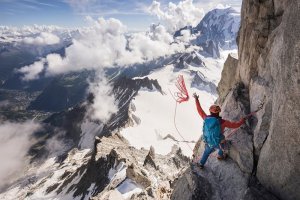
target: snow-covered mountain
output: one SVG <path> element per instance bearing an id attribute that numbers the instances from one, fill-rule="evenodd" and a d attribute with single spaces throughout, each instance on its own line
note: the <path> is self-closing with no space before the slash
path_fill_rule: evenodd
<path id="1" fill-rule="evenodd" d="M 67 73 L 55 80 L 54 88 L 29 91 L 20 87 L 18 89 L 0 88 L 0 140 L 1 164 L 0 199 L 71 199 L 113 200 L 170 199 L 174 200 L 193 199 L 258 200 L 300 199 L 299 186 L 299 108 L 299 54 L 300 22 L 299 1 L 293 0 L 286 4 L 281 4 L 276 1 L 260 1 L 255 3 L 251 0 L 244 0 L 242 8 L 242 22 L 239 34 L 239 57 L 232 54 L 227 57 L 228 53 L 237 51 L 234 44 L 237 29 L 236 24 L 237 14 L 230 9 L 211 11 L 195 29 L 191 27 L 178 31 L 182 39 L 188 35 L 186 31 L 192 32 L 192 43 L 174 41 L 162 26 L 154 26 L 159 28 L 150 34 L 150 39 L 142 33 L 136 35 L 135 42 L 146 41 L 150 43 L 143 45 L 142 52 L 135 49 L 137 54 L 146 52 L 154 45 L 154 53 L 160 50 L 162 41 L 167 48 L 173 44 L 181 50 L 170 53 L 157 54 L 144 62 L 126 67 L 114 66 L 101 72 L 107 82 L 99 79 L 91 90 L 79 90 L 87 96 L 75 103 L 68 98 L 81 96 L 76 91 L 88 81 L 81 75 L 86 73 L 90 80 L 96 79 L 97 74 L 88 72 Z M 253 113 L 241 127 L 230 132 L 224 132 L 228 144 L 224 150 L 229 156 L 226 161 L 216 159 L 216 153 L 211 154 L 203 170 L 190 164 L 192 152 L 196 160 L 203 154 L 205 143 L 198 139 L 201 134 L 202 120 L 197 113 L 193 99 L 182 103 L 175 103 L 177 89 L 175 85 L 178 75 L 183 75 L 190 96 L 196 91 L 204 111 L 217 100 L 222 106 L 221 117 L 232 122 Z M 1 64 L 9 64 L 9 73 L 21 66 L 33 63 L 37 58 L 22 51 L 11 57 L 4 50 L 1 54 Z M 59 111 L 44 112 L 32 109 L 29 105 L 38 104 L 44 109 L 45 103 L 57 89 L 60 94 L 51 100 L 59 99 L 58 104 L 50 105 L 56 108 L 66 103 Z M 103 31 L 104 35 L 114 33 L 113 41 L 123 41 L 128 51 L 121 52 L 133 56 L 131 46 L 126 44 L 126 38 L 114 31 L 108 26 L 108 31 Z M 34 38 L 27 37 L 26 42 L 43 43 L 43 38 L 50 37 L 53 45 L 58 39 L 52 35 L 38 33 Z M 104 118 L 94 118 L 95 107 L 99 107 L 97 114 L 108 113 Z M 95 41 L 82 40 L 89 46 Z M 121 25 L 118 21 L 112 20 L 112 25 Z M 5 79 L 6 67 L 0 74 Z M 102 19 L 102 26 L 111 24 Z M 2 36 L 9 44 L 13 43 Z"/>
<path id="2" fill-rule="evenodd" d="M 202 131 L 202 123 L 196 110 L 194 101 L 191 96 L 195 92 L 199 93 L 201 103 L 205 111 L 217 98 L 216 89 L 221 76 L 222 68 L 228 53 L 236 52 L 232 45 L 230 50 L 224 50 L 217 48 L 218 56 L 213 53 L 209 54 L 204 45 L 198 42 L 196 47 L 191 43 L 185 52 L 162 57 L 140 64 L 136 64 L 124 69 L 116 68 L 110 69 L 105 73 L 112 88 L 109 94 L 114 96 L 116 100 L 117 111 L 105 122 L 91 118 L 89 110 L 92 104 L 96 102 L 95 94 L 89 94 L 86 100 L 57 113 L 46 115 L 42 122 L 43 129 L 34 135 L 36 142 L 30 149 L 29 155 L 30 163 L 26 168 L 23 176 L 4 188 L 0 195 L 0 199 L 117 199 L 170 199 L 174 182 L 177 178 L 188 165 L 192 150 Z M 174 99 L 174 95 L 178 90 L 175 85 L 178 75 L 183 75 L 190 97 L 189 101 L 177 105 Z M 44 105 L 46 99 L 50 99 L 49 95 L 59 87 L 60 85 L 51 90 L 44 90 L 30 105 Z M 65 76 L 64 81 L 56 81 L 57 85 L 63 82 L 73 92 L 70 80 L 76 80 L 77 74 Z M 212 38 L 210 30 L 201 34 L 208 34 L 207 40 L 215 44 L 219 44 L 222 37 L 217 34 Z M 219 27 L 216 23 L 224 21 L 213 18 L 217 15 L 208 15 L 217 22 L 210 26 Z M 61 104 L 66 102 L 69 96 L 65 96 L 63 89 L 60 96 L 65 100 Z M 205 24 L 209 21 L 205 16 Z M 224 11 L 225 15 L 230 11 Z"/>
<path id="3" fill-rule="evenodd" d="M 236 49 L 237 47 L 236 41 L 237 35 L 238 30 L 240 25 L 240 13 L 233 9 L 231 7 L 224 9 L 215 9 L 207 13 L 201 21 L 196 27 L 191 27 L 191 26 L 183 28 L 174 33 L 175 37 L 181 36 L 183 32 L 188 30 L 192 34 L 197 36 L 195 40 L 191 42 L 202 47 L 203 47 L 204 51 L 210 55 L 216 57 L 220 56 L 219 52 L 219 48 L 224 49 L 222 50 Z"/>
<path id="4" fill-rule="evenodd" d="M 237 11 L 232 8 L 225 9 L 216 9 L 211 11 L 207 13 L 198 25 L 197 25 L 193 31 L 201 33 L 196 39 L 196 43 L 200 45 L 210 40 L 214 41 L 218 45 L 223 49 L 232 49 L 237 48 L 236 41 L 237 33 L 239 29 L 240 23 L 240 15 Z"/>
<path id="5" fill-rule="evenodd" d="M 42 45 L 47 45 L 56 43 L 60 42 L 54 39 L 51 34 L 53 34 L 59 38 L 62 42 L 70 42 L 72 39 L 77 37 L 80 33 L 80 29 L 70 29 L 54 26 L 44 26 L 32 25 L 34 26 L 14 27 L 4 26 L 0 26 L 0 43 L 18 43 Z M 40 36 L 39 39 L 35 37 Z M 45 40 L 47 39 L 48 41 Z"/>
<path id="6" fill-rule="evenodd" d="M 171 186 L 169 182 L 174 180 L 183 168 L 188 164 L 187 157 L 193 155 L 191 150 L 200 136 L 202 125 L 195 108 L 193 100 L 177 105 L 177 115 L 175 119 L 178 128 L 186 141 L 181 138 L 174 126 L 174 117 L 175 102 L 172 95 L 177 91 L 175 84 L 176 79 L 179 74 L 184 76 L 189 93 L 197 92 L 200 96 L 201 103 L 205 109 L 216 100 L 215 88 L 220 78 L 223 61 L 228 52 L 222 52 L 222 59 L 216 59 L 203 56 L 195 50 L 189 54 L 175 55 L 165 59 L 173 61 L 154 69 L 142 76 L 137 75 L 130 78 L 120 75 L 113 79 L 113 93 L 117 97 L 119 111 L 105 124 L 95 121 L 90 121 L 84 116 L 88 109 L 88 104 L 83 104 L 68 111 L 53 115 L 44 122 L 56 128 L 49 129 L 47 134 L 38 136 L 39 142 L 31 151 L 31 156 L 35 158 L 34 163 L 44 163 L 29 168 L 24 176 L 7 189 L 4 193 L 0 194 L 0 198 L 9 199 L 17 198 L 22 199 L 37 199 L 41 198 L 52 199 L 88 199 L 92 197 L 114 199 L 126 199 L 130 197 L 139 199 L 138 195 L 143 195 L 149 198 L 156 199 L 162 195 L 167 200 L 171 194 Z M 55 144 L 56 139 L 63 142 L 64 149 L 49 149 L 49 141 Z M 184 68 L 178 68 L 179 62 L 183 62 Z M 154 153 L 149 153 L 149 147 L 153 148 Z M 94 141 L 96 135 L 103 137 Z M 45 161 L 43 155 L 49 155 Z M 54 157 L 59 153 L 60 157 Z"/>

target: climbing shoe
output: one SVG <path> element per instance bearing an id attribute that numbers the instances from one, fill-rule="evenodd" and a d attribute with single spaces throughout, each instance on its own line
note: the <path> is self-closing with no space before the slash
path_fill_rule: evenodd
<path id="1" fill-rule="evenodd" d="M 205 166 L 199 163 L 198 163 L 195 165 L 201 169 L 205 168 L 203 167 Z"/>
<path id="2" fill-rule="evenodd" d="M 217 156 L 217 159 L 220 160 L 225 160 L 227 158 L 227 154 L 222 155 L 224 156 Z"/>

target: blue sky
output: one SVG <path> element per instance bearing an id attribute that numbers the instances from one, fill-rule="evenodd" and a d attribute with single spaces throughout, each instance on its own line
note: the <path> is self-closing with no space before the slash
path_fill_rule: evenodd
<path id="1" fill-rule="evenodd" d="M 144 10 L 151 5 L 152 0 L 0 0 L 0 25 L 13 26 L 34 25 L 32 24 L 45 25 L 56 25 L 66 27 L 78 27 L 84 25 L 85 16 L 91 16 L 94 18 L 103 17 L 108 18 L 112 17 L 121 20 L 128 28 L 133 30 L 137 29 L 138 30 L 145 29 L 153 22 L 157 21 L 156 17 L 152 16 Z M 194 3 L 201 5 L 206 12 L 208 11 L 218 4 L 229 5 L 239 9 L 242 0 L 194 0 Z M 165 0 L 159 0 L 163 6 L 167 5 L 169 1 Z M 178 3 L 180 0 L 174 0 L 173 3 Z"/>

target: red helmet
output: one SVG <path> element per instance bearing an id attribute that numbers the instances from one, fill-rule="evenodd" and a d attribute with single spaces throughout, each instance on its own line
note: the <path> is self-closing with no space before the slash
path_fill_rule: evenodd
<path id="1" fill-rule="evenodd" d="M 209 111 L 212 113 L 216 114 L 221 112 L 221 108 L 217 105 L 212 105 L 211 107 L 210 105 Z"/>

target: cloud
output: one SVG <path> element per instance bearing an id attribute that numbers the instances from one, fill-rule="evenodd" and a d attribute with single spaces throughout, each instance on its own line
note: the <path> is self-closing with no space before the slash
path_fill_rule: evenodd
<path id="1" fill-rule="evenodd" d="M 119 64 L 123 65 L 136 63 L 140 63 L 158 58 L 159 57 L 173 54 L 177 52 L 181 52 L 185 50 L 184 44 L 175 42 L 173 36 L 167 32 L 164 26 L 160 25 L 152 25 L 148 33 L 147 34 L 139 33 L 134 33 L 129 37 L 128 42 L 128 47 L 131 51 L 124 52 L 124 56 L 120 59 L 118 61 Z"/>
<path id="2" fill-rule="evenodd" d="M 115 102 L 115 99 L 112 93 L 112 88 L 104 77 L 104 75 L 102 74 L 98 74 L 98 78 L 92 83 L 90 83 L 89 90 L 89 92 L 93 93 L 95 97 L 94 98 L 94 103 L 93 103 L 88 111 L 88 116 L 92 119 L 100 120 L 101 122 L 106 123 L 109 119 L 111 115 L 112 114 L 117 112 L 118 108 Z"/>
<path id="3" fill-rule="evenodd" d="M 205 11 L 206 12 L 213 10 L 211 9 L 220 8 L 227 8 L 229 6 L 233 8 L 238 11 L 240 11 L 242 2 L 242 0 L 230 0 L 232 1 L 224 0 L 213 0 L 215 1 L 207 0 L 203 0 L 193 3 L 196 4 L 198 7 L 202 7 Z"/>
<path id="4" fill-rule="evenodd" d="M 184 44 L 174 42 L 172 35 L 168 33 L 162 25 L 153 25 L 147 33 L 143 32 L 128 34 L 126 31 L 126 27 L 118 20 L 112 18 L 107 20 L 101 18 L 96 21 L 90 18 L 87 19 L 92 26 L 81 30 L 81 36 L 77 39 L 73 39 L 73 44 L 65 49 L 65 57 L 63 57 L 58 54 L 50 54 L 46 56 L 45 60 L 41 60 L 29 66 L 25 66 L 18 71 L 25 73 L 24 79 L 28 80 L 38 78 L 38 74 L 44 70 L 45 70 L 47 76 L 52 76 L 65 73 L 84 70 L 83 69 L 100 71 L 104 68 L 119 66 L 125 66 L 148 61 L 163 56 L 169 55 L 177 52 L 181 52 L 185 50 Z M 44 68 L 40 68 L 42 64 Z"/>
<path id="5" fill-rule="evenodd" d="M 36 45 L 51 45 L 58 44 L 60 42 L 60 38 L 54 34 L 52 33 L 46 32 L 42 32 L 36 37 L 25 37 L 23 40 L 23 41 L 25 44 Z"/>
<path id="6" fill-rule="evenodd" d="M 62 40 L 64 36 L 67 37 L 77 33 L 78 29 L 66 28 L 61 27 L 52 25 L 46 26 L 48 25 L 34 25 L 30 26 L 24 26 L 20 27 L 8 26 L 0 26 L 0 34 L 4 41 L 14 43 L 14 45 L 21 45 L 21 46 L 25 45 L 27 47 L 26 48 L 34 46 L 39 47 L 43 47 L 49 44 L 49 45 L 56 44 L 61 44 L 63 43 L 59 40 Z"/>
<path id="7" fill-rule="evenodd" d="M 195 35 L 192 35 L 190 30 L 181 30 L 181 36 L 179 36 L 176 38 L 182 42 L 189 43 L 190 43 L 191 40 L 196 39 L 197 35 L 193 34 Z"/>
<path id="8" fill-rule="evenodd" d="M 26 81 L 36 79 L 39 77 L 39 72 L 40 74 L 42 70 L 43 70 L 45 62 L 45 59 L 43 59 L 41 60 L 36 62 L 28 66 L 25 66 L 18 70 L 18 72 L 22 73 L 25 75 L 21 78 Z"/>
<path id="9" fill-rule="evenodd" d="M 80 35 L 77 39 L 73 39 L 72 44 L 65 49 L 65 57 L 58 54 L 49 54 L 44 58 L 28 66 L 23 67 L 18 71 L 24 74 L 23 79 L 30 80 L 39 78 L 40 73 L 48 76 L 52 76 L 72 72 L 78 72 L 84 70 L 94 70 L 98 73 L 98 77 L 89 87 L 89 91 L 95 95 L 95 100 L 89 111 L 90 116 L 94 119 L 98 119 L 105 123 L 110 118 L 111 114 L 117 112 L 117 108 L 114 97 L 109 95 L 112 90 L 111 86 L 107 82 L 103 74 L 104 69 L 117 66 L 125 67 L 133 64 L 146 62 L 157 58 L 163 56 L 185 51 L 185 47 L 184 43 L 176 42 L 171 34 L 161 25 L 152 25 L 148 31 L 128 34 L 125 26 L 118 20 L 112 18 L 106 20 L 102 18 L 94 20 L 88 16 L 87 20 L 90 26 L 80 30 Z"/>
<path id="10" fill-rule="evenodd" d="M 218 9 L 225 9 L 230 7 L 230 6 L 226 4 L 226 5 L 219 3 L 221 4 L 217 4 L 216 7 Z"/>
<path id="11" fill-rule="evenodd" d="M 73 143 L 72 144 L 72 139 L 66 139 L 66 135 L 65 131 L 57 130 L 54 131 L 56 132 L 54 136 L 49 139 L 47 139 L 45 146 L 47 150 L 49 153 L 48 158 L 55 157 L 62 155 L 68 151 L 72 147 Z"/>
<path id="12" fill-rule="evenodd" d="M 0 169 L 0 181 L 1 179 L 0 187 L 0 191 L 4 189 L 4 187 L 12 181 L 19 177 L 24 169 L 28 163 L 26 157 L 28 151 L 34 141 L 31 137 L 32 133 L 40 129 L 40 125 L 30 121 L 31 122 L 17 123 L 6 122 L 0 124 L 0 158 L 1 162 Z"/>
<path id="13" fill-rule="evenodd" d="M 9 106 L 10 104 L 11 103 L 7 100 L 4 100 L 0 101 L 0 108 L 5 108 Z"/>
<path id="14" fill-rule="evenodd" d="M 193 3 L 193 0 L 182 0 L 184 1 L 180 1 L 177 5 L 171 2 L 169 2 L 168 6 L 164 8 L 161 8 L 161 3 L 157 1 L 153 1 L 150 7 L 148 8 L 148 12 L 153 15 L 157 16 L 162 23 L 166 26 L 169 32 L 173 32 L 178 30 L 188 25 L 196 26 L 204 16 L 204 12 L 203 8 L 200 7 Z"/>

